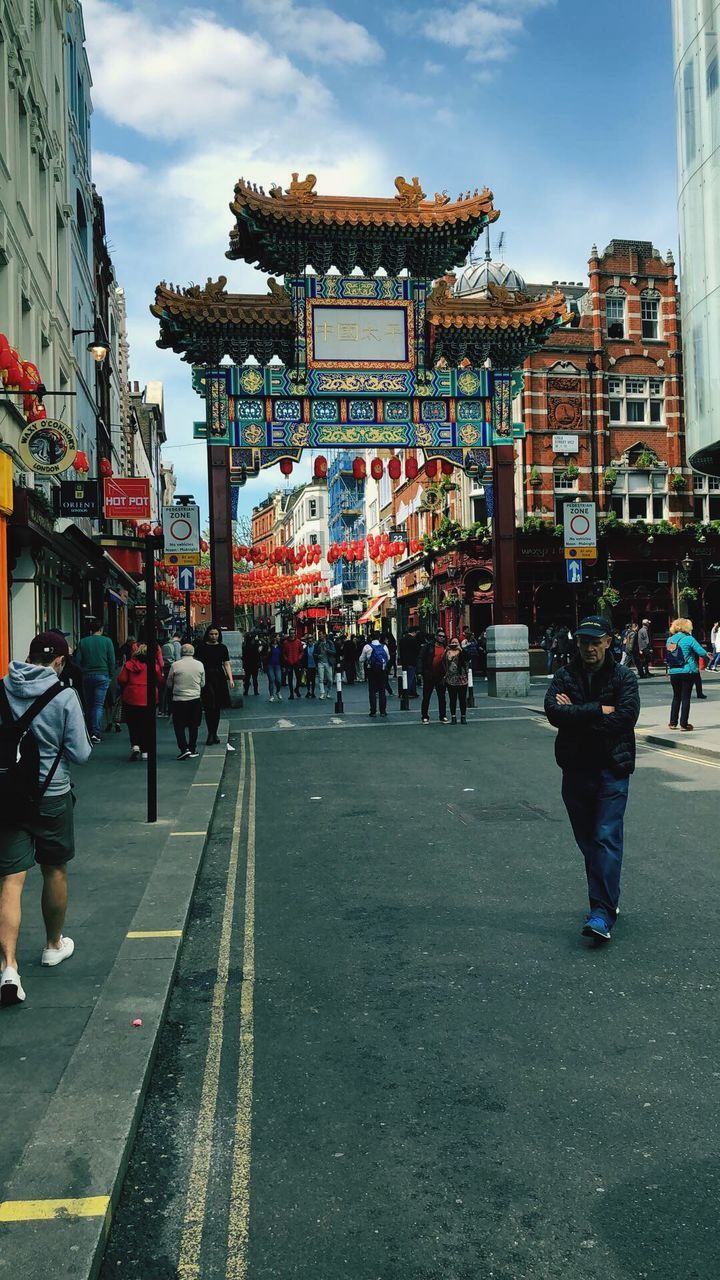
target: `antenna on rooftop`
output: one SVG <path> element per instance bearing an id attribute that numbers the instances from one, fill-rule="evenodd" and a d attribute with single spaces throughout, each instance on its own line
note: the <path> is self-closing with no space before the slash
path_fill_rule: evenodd
<path id="1" fill-rule="evenodd" d="M 504 230 L 500 235 L 498 240 L 497 247 L 497 251 L 498 259 L 502 261 L 502 252 L 504 243 L 505 235 Z"/>
<path id="2" fill-rule="evenodd" d="M 485 256 L 485 261 L 490 263 L 491 259 L 490 236 L 490 226 L 488 222 L 485 231 L 486 235 Z"/>

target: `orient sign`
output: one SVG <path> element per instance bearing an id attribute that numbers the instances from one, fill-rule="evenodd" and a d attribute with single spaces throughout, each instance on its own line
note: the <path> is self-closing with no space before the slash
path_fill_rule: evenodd
<path id="1" fill-rule="evenodd" d="M 126 519 L 145 520 L 151 517 L 150 480 L 136 477 L 122 478 L 113 477 L 104 480 L 104 514 L 107 519 Z"/>

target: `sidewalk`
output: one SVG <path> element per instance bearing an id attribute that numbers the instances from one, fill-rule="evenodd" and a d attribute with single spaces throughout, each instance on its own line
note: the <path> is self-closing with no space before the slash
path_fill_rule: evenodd
<path id="1" fill-rule="evenodd" d="M 30 872 L 25 888 L 19 953 L 26 1003 L 0 1013 L 3 1091 L 0 1100 L 0 1276 L 32 1278 L 33 1264 L 46 1246 L 55 1280 L 81 1280 L 96 1273 L 111 1205 L 118 1196 L 174 974 L 186 918 L 224 768 L 228 721 L 221 723 L 222 746 L 203 749 L 199 760 L 179 763 L 170 721 L 158 720 L 158 823 L 146 823 L 146 770 L 143 763 L 129 765 L 127 733 L 107 735 L 86 766 L 73 769 L 76 792 L 76 855 L 70 867 L 70 899 L 65 931 L 77 944 L 73 958 L 54 970 L 39 966 L 44 935 L 39 904 L 40 874 Z"/>
<path id="2" fill-rule="evenodd" d="M 669 678 L 657 668 L 655 674 L 648 679 L 639 682 L 641 698 L 641 712 L 636 731 L 639 740 L 669 749 L 702 756 L 720 757 L 720 672 L 703 672 L 703 688 L 708 700 L 698 701 L 693 691 L 689 720 L 695 728 L 692 733 L 668 730 L 668 716 L 672 695 Z M 546 678 L 534 677 L 531 681 L 531 691 L 525 704 L 541 711 L 548 682 Z"/>

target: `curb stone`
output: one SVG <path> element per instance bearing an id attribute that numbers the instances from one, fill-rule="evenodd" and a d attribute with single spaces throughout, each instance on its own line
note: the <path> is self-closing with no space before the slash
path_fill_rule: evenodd
<path id="1" fill-rule="evenodd" d="M 0 1275 L 11 1280 L 37 1275 L 39 1257 L 50 1259 L 54 1280 L 97 1280 L 113 1211 L 119 1198 L 151 1074 L 175 976 L 183 936 L 151 939 L 124 939 L 101 994 L 43 1118 L 42 1125 L 26 1147 L 6 1187 L 4 1202 L 108 1197 L 105 1216 L 75 1217 L 62 1210 L 46 1221 L 0 1222 Z M 175 831 L 203 832 L 186 838 L 169 835 L 127 932 L 161 929 L 184 933 L 220 788 L 226 759 L 225 751 L 201 758 L 195 780 L 212 785 L 191 790 L 173 824 Z M 227 742 L 228 720 L 219 726 L 223 744 Z M 142 1018 L 142 1027 L 132 1028 L 134 1018 Z"/>

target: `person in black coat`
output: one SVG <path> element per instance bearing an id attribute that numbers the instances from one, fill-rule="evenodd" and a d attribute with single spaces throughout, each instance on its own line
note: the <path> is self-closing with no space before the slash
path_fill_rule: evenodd
<path id="1" fill-rule="evenodd" d="M 404 633 L 401 637 L 398 648 L 398 654 L 401 667 L 405 673 L 405 678 L 407 690 L 410 697 L 417 697 L 417 669 L 420 650 L 420 643 L 417 629 L 415 628 Z"/>
<path id="2" fill-rule="evenodd" d="M 545 696 L 544 708 L 548 719 L 558 730 L 555 746 L 556 760 L 563 773 L 562 794 L 576 841 L 585 861 L 590 910 L 582 932 L 597 941 L 609 941 L 618 913 L 623 846 L 623 819 L 628 797 L 629 779 L 635 767 L 635 725 L 639 716 L 640 704 L 636 674 L 615 661 L 611 651 L 612 628 L 607 619 L 595 616 L 583 619 L 577 630 L 578 656 L 555 674 Z"/>

